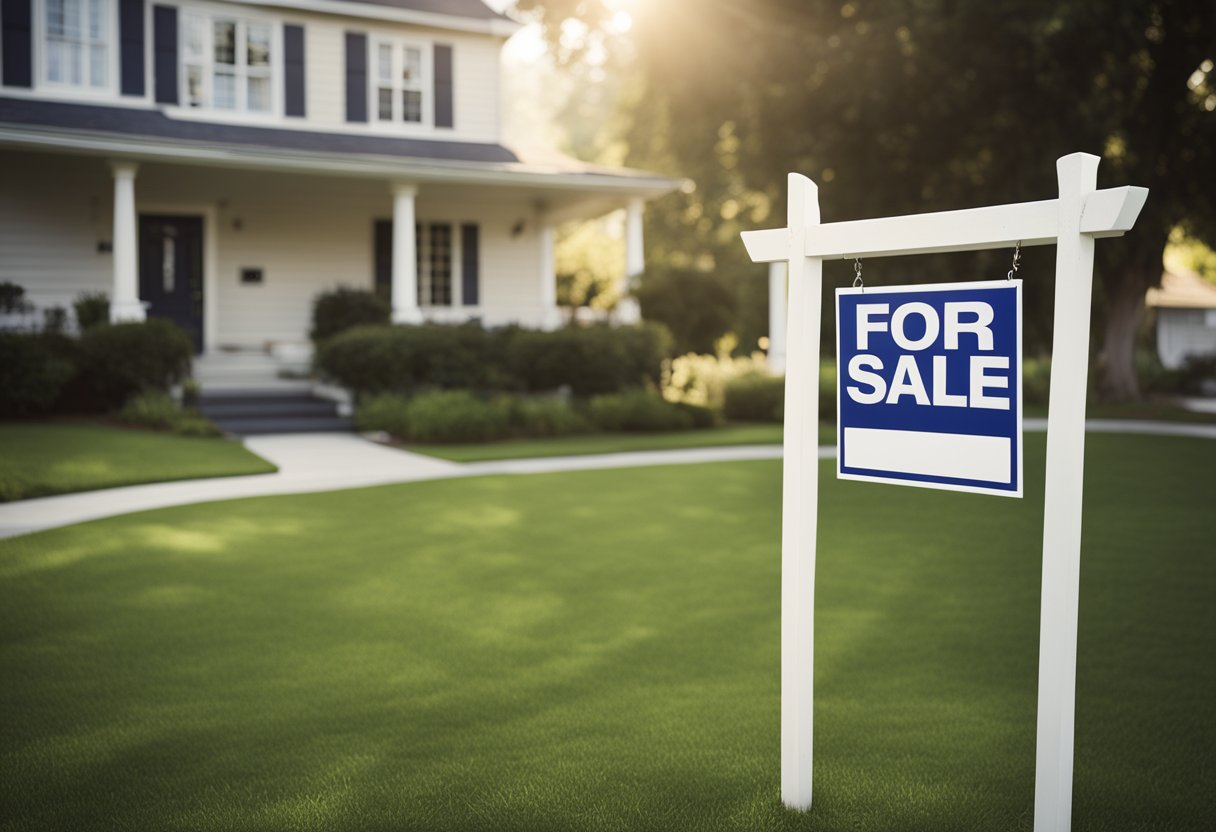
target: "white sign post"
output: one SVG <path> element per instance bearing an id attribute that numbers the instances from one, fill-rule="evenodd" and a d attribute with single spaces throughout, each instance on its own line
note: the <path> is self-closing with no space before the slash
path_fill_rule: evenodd
<path id="1" fill-rule="evenodd" d="M 783 481 L 782 562 L 781 793 L 785 805 L 808 810 L 812 803 L 813 618 L 818 496 L 817 450 L 822 264 L 826 258 L 861 258 L 1057 244 L 1052 367 L 1049 395 L 1042 583 L 1034 830 L 1038 832 L 1068 832 L 1071 818 L 1076 657 L 1085 419 L 1094 238 L 1118 236 L 1131 229 L 1146 199 L 1147 189 L 1129 186 L 1096 190 L 1097 156 L 1077 152 L 1057 160 L 1059 198 L 957 211 L 820 224 L 817 185 L 799 174 L 789 174 L 787 228 L 742 233 L 753 262 L 788 262 L 789 298 Z"/>

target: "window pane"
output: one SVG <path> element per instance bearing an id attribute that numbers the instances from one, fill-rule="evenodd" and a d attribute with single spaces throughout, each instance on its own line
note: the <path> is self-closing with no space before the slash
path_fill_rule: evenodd
<path id="1" fill-rule="evenodd" d="M 62 44 L 56 41 L 48 41 L 46 55 L 46 69 L 48 82 L 62 82 L 64 73 L 63 70 L 63 61 Z"/>
<path id="2" fill-rule="evenodd" d="M 105 32 L 105 0 L 89 0 L 89 38 L 95 41 L 100 41 L 104 40 Z"/>
<path id="3" fill-rule="evenodd" d="M 236 47 L 236 23 L 217 20 L 214 24 L 214 60 L 216 64 L 235 65 Z"/>
<path id="4" fill-rule="evenodd" d="M 64 0 L 47 0 L 46 12 L 47 20 L 47 30 L 49 36 L 63 36 L 65 29 L 65 21 Z"/>
<path id="5" fill-rule="evenodd" d="M 187 105 L 191 107 L 200 107 L 204 105 L 204 76 L 202 66 L 186 66 Z"/>
<path id="6" fill-rule="evenodd" d="M 174 237 L 167 228 L 163 239 L 162 260 L 162 289 L 165 294 L 170 294 L 174 292 L 175 286 L 176 242 Z"/>
<path id="7" fill-rule="evenodd" d="M 387 82 L 391 82 L 392 76 L 392 47 L 386 44 L 380 44 L 377 50 L 378 78 L 382 81 Z"/>
<path id="8" fill-rule="evenodd" d="M 249 25 L 247 33 L 247 65 L 251 67 L 268 67 L 270 63 L 271 41 L 271 31 L 268 26 L 260 25 Z"/>
<path id="9" fill-rule="evenodd" d="M 404 50 L 404 60 L 402 78 L 407 85 L 415 85 L 420 82 L 421 72 L 421 55 L 420 50 L 416 48 L 406 47 Z"/>
<path id="10" fill-rule="evenodd" d="M 430 225 L 430 243 L 431 305 L 450 306 L 452 301 L 451 271 L 451 226 L 446 224 Z"/>
<path id="11" fill-rule="evenodd" d="M 104 87 L 107 82 L 106 49 L 103 45 L 88 46 L 90 62 L 90 84 L 94 87 Z"/>
<path id="12" fill-rule="evenodd" d="M 206 20 L 196 15 L 189 15 L 186 19 L 186 32 L 184 46 L 185 53 L 189 56 L 201 59 L 205 57 L 205 46 Z"/>
<path id="13" fill-rule="evenodd" d="M 64 0 L 63 34 L 67 37 L 73 39 L 79 39 L 81 32 L 81 9 L 80 0 Z"/>
<path id="14" fill-rule="evenodd" d="M 414 90 L 405 90 L 403 93 L 403 120 L 407 122 L 421 122 L 422 118 L 422 96 L 421 92 Z"/>
<path id="15" fill-rule="evenodd" d="M 236 91 L 235 76 L 229 73 L 218 71 L 213 75 L 213 106 L 219 109 L 236 109 Z"/>
<path id="16" fill-rule="evenodd" d="M 76 85 L 80 85 L 83 80 L 83 73 L 81 47 L 79 43 L 65 43 L 62 47 L 65 53 L 67 61 L 66 72 L 66 82 Z"/>
<path id="17" fill-rule="evenodd" d="M 392 90 L 387 88 L 378 88 L 378 119 L 384 121 L 390 121 L 393 119 L 392 108 Z"/>
<path id="18" fill-rule="evenodd" d="M 270 79 L 266 77 L 249 77 L 248 81 L 247 94 L 247 110 L 255 112 L 269 112 L 271 108 L 271 90 Z"/>

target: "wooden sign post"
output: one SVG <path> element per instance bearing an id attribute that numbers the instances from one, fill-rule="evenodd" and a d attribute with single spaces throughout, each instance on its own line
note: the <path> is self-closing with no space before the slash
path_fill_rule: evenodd
<path id="1" fill-rule="evenodd" d="M 820 224 L 817 185 L 802 175 L 789 173 L 787 228 L 742 233 L 753 262 L 788 262 L 789 290 L 786 364 L 782 533 L 781 648 L 781 794 L 785 805 L 809 810 L 812 800 L 814 587 L 818 504 L 818 423 L 822 263 L 827 258 L 862 258 L 1057 244 L 1052 366 L 1049 395 L 1040 634 L 1034 829 L 1038 832 L 1068 832 L 1071 820 L 1076 659 L 1086 398 L 1095 238 L 1119 236 L 1133 227 L 1149 191 L 1141 187 L 1096 190 L 1098 157 L 1078 152 L 1057 160 L 1059 195 L 1056 199 L 956 211 Z"/>

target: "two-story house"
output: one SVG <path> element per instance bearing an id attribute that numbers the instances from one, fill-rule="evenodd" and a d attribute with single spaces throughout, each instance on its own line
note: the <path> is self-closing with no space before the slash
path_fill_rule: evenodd
<path id="1" fill-rule="evenodd" d="M 107 291 L 114 321 L 166 316 L 192 332 L 199 352 L 305 345 L 314 295 L 337 285 L 377 288 L 390 298 L 395 322 L 466 321 L 550 328 L 559 324 L 553 254 L 555 224 L 626 208 L 627 273 L 641 272 L 643 202 L 669 191 L 680 182 L 645 172 L 599 168 L 559 158 L 529 161 L 501 143 L 500 48 L 520 24 L 472 0 L 0 0 L 0 280 L 21 284 L 36 305 L 66 307 L 84 291 Z M 636 319 L 637 307 L 626 300 L 619 319 Z"/>

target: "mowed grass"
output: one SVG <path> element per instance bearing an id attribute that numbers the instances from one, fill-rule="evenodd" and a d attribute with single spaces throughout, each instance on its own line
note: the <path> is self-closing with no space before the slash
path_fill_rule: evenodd
<path id="1" fill-rule="evenodd" d="M 85 423 L 0 423 L 0 502 L 42 496 L 152 482 L 274 472 L 276 467 L 235 442 L 214 438 L 187 437 L 149 431 Z"/>
<path id="2" fill-rule="evenodd" d="M 817 582 L 815 804 L 809 815 L 783 810 L 779 800 L 779 462 L 755 462 L 448 481 L 167 509 L 0 542 L 0 822 L 5 829 L 390 830 L 1029 830 L 1032 826 L 1043 436 L 1029 435 L 1025 501 L 838 481 L 824 462 Z M 1188 438 L 1089 436 L 1077 706 L 1074 830 L 1211 830 L 1216 636 L 1213 489 L 1216 443 Z"/>

